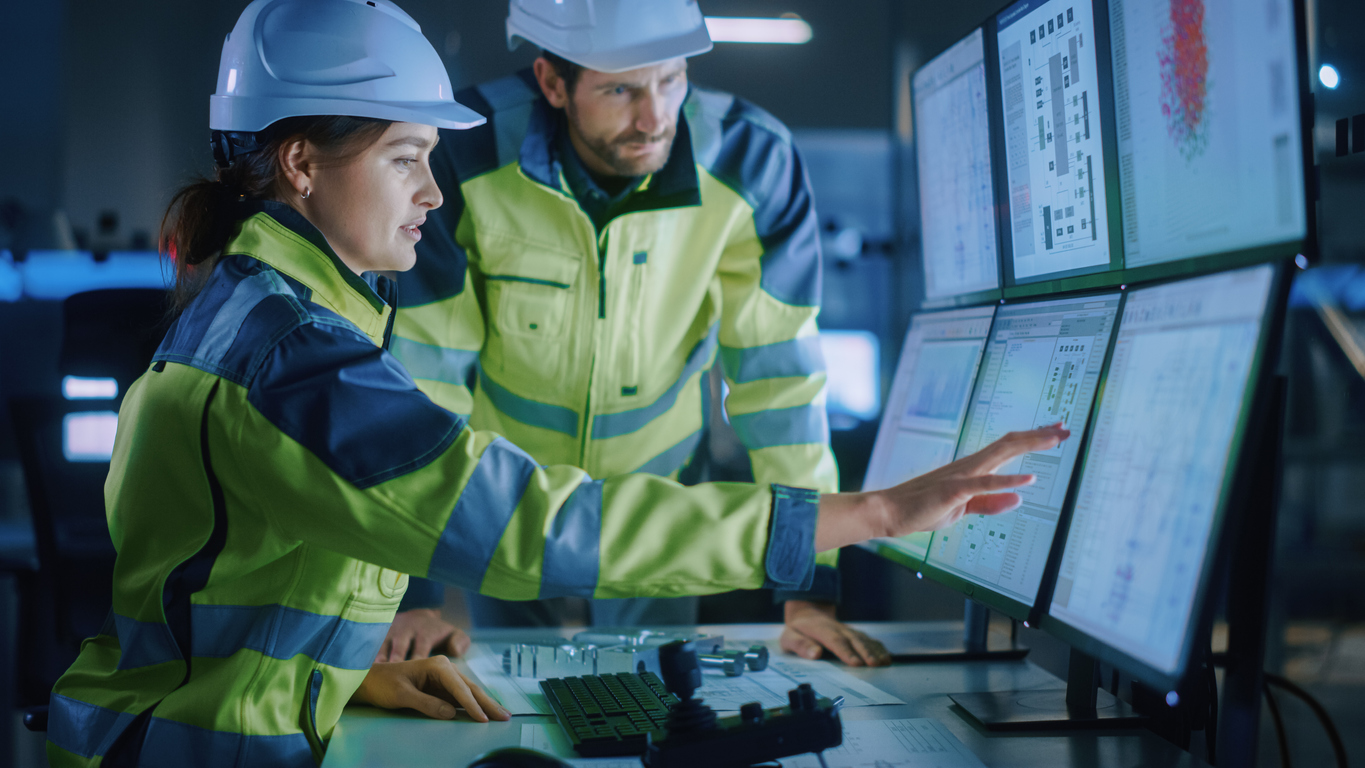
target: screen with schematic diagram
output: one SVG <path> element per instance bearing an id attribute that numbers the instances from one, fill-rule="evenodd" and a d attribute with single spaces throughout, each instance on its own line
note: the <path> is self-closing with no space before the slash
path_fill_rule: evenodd
<path id="1" fill-rule="evenodd" d="M 1000 306 L 984 354 L 955 454 L 958 459 L 971 455 L 1010 432 L 1062 423 L 1073 435 L 1054 449 L 1029 453 L 1002 466 L 997 474 L 1035 474 L 1036 484 L 1018 490 L 1023 504 L 1014 511 L 995 516 L 966 515 L 951 527 L 934 534 L 926 563 L 935 579 L 972 585 L 974 593 L 989 592 L 1030 609 L 1034 605 L 1105 361 L 1122 298 L 1118 292 Z"/>
<path id="2" fill-rule="evenodd" d="M 1091 0 L 1022 0 L 1000 12 L 996 18 L 1001 101 L 1003 109 L 1008 208 L 1007 224 L 1011 242 L 1010 261 L 1015 282 L 1029 282 L 1046 278 L 1108 270 L 1111 263 L 1105 180 L 1095 16 Z"/>

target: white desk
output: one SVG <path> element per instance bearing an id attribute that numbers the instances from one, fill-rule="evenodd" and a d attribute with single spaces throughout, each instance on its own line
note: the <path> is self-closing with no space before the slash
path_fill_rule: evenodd
<path id="1" fill-rule="evenodd" d="M 905 700 L 905 705 L 847 708 L 840 713 L 844 720 L 919 718 L 937 718 L 988 766 L 1116 768 L 1134 766 L 1201 766 L 1205 763 L 1145 730 L 1075 731 L 1059 734 L 994 735 L 963 718 L 948 697 L 948 693 L 1063 688 L 1065 683 L 1030 662 L 945 662 L 899 665 L 883 668 L 845 668 L 849 673 Z M 465 766 L 476 756 L 499 747 L 520 745 L 521 724 L 556 724 L 550 716 L 516 716 L 509 722 L 484 723 L 432 721 L 413 713 L 397 713 L 365 707 L 348 707 L 323 763 L 324 768 Z M 776 651 L 780 625 L 718 625 L 704 628 L 725 635 L 726 639 L 765 641 Z M 484 642 L 514 642 L 554 636 L 571 636 L 576 630 L 509 630 L 477 632 L 475 638 Z M 910 631 L 945 632 L 949 623 L 900 623 L 856 625 L 874 636 Z"/>

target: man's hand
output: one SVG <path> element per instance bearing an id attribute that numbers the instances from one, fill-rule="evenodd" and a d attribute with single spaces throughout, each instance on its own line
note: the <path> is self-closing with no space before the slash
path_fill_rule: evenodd
<path id="1" fill-rule="evenodd" d="M 412 708 L 434 719 L 450 720 L 456 716 L 456 706 L 463 708 L 470 718 L 478 722 L 488 722 L 490 718 L 498 720 L 510 720 L 510 714 L 476 684 L 469 680 L 444 655 L 417 660 L 392 663 L 377 663 L 372 666 L 360 687 L 351 698 L 351 703 L 362 703 L 388 709 Z"/>
<path id="2" fill-rule="evenodd" d="M 784 604 L 785 624 L 780 643 L 783 650 L 808 659 L 819 659 L 823 649 L 828 649 L 849 666 L 881 666 L 890 664 L 892 658 L 880 642 L 859 631 L 840 622 L 835 617 L 835 605 L 797 600 L 789 600 Z"/>
<path id="3" fill-rule="evenodd" d="M 422 659 L 437 654 L 460 656 L 468 649 L 471 641 L 466 633 L 443 620 L 437 609 L 415 609 L 397 613 L 376 658 L 375 662 L 397 662 L 409 659 Z"/>

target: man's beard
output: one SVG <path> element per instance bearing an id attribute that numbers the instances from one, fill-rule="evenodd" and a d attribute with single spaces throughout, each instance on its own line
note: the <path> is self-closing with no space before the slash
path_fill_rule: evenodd
<path id="1" fill-rule="evenodd" d="M 611 139 L 605 139 L 589 136 L 582 128 L 572 103 L 565 108 L 567 115 L 582 142 L 595 157 L 612 169 L 613 174 L 624 177 L 641 176 L 658 171 L 667 162 L 676 133 L 676 122 L 661 134 L 651 135 L 632 130 Z M 622 149 L 626 144 L 658 141 L 662 143 L 661 154 L 629 158 L 621 156 Z"/>

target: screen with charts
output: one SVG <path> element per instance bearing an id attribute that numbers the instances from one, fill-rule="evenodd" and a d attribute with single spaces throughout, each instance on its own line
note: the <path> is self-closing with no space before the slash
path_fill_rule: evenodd
<path id="1" fill-rule="evenodd" d="M 1132 267 L 1303 239 L 1306 221 L 1293 0 L 1258 0 L 1253 11 L 1243 0 L 1109 0 L 1125 265 Z"/>
<path id="2" fill-rule="evenodd" d="M 1268 265 L 1133 291 L 1127 301 L 1077 491 L 1074 511 L 1049 612 L 1050 616 L 1166 674 L 1176 674 L 1226 478 L 1236 430 L 1244 406 L 1273 277 L 1273 267 Z"/>
<path id="3" fill-rule="evenodd" d="M 1022 0 L 997 14 L 1001 95 L 1003 107 L 1013 272 L 1016 283 L 1062 274 L 1106 270 L 1111 263 L 1106 206 L 1094 18 L 1091 0 Z"/>
<path id="4" fill-rule="evenodd" d="M 1029 453 L 1000 467 L 998 474 L 1029 473 L 1037 476 L 1036 484 L 1019 490 L 1024 503 L 1017 510 L 996 516 L 966 515 L 952 527 L 934 534 L 927 564 L 1029 607 L 1034 604 L 1095 394 L 1120 306 L 1120 293 L 1000 306 L 983 359 L 955 457 L 966 457 L 1011 431 L 1025 430 L 1062 422 L 1074 436 L 1052 450 Z"/>
<path id="5" fill-rule="evenodd" d="M 972 386 L 996 308 L 991 306 L 915 314 L 906 337 L 876 440 L 862 490 L 885 489 L 951 462 Z M 928 549 L 928 533 L 878 541 L 878 548 L 884 546 L 922 561 Z"/>
<path id="6" fill-rule="evenodd" d="M 913 84 L 922 244 L 926 296 L 929 300 L 999 288 L 999 269 L 987 105 L 984 36 L 979 28 L 914 73 Z"/>

